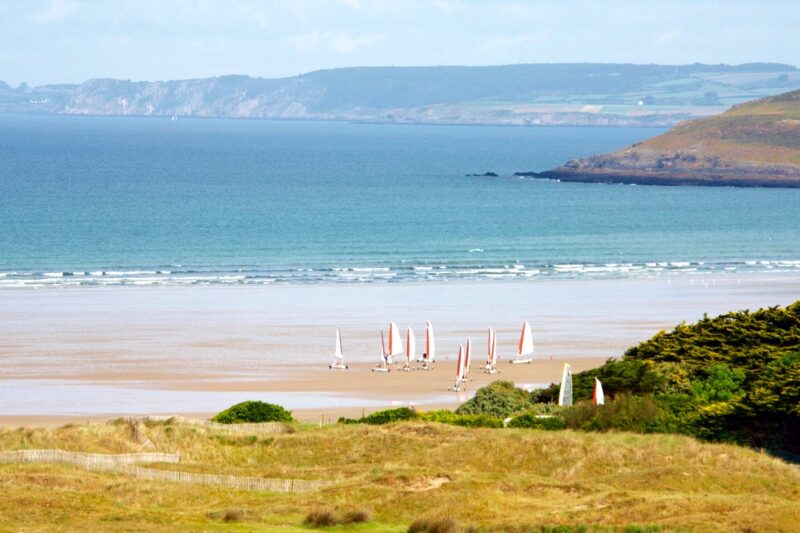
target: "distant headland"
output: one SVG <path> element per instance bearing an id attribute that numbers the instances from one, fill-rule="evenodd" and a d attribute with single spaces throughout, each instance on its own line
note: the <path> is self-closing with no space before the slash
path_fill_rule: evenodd
<path id="1" fill-rule="evenodd" d="M 800 71 L 795 66 L 775 63 L 753 63 L 737 65 L 646 65 L 603 63 L 509 64 L 504 66 L 366 67 L 321 70 L 285 78 L 269 79 L 238 75 L 183 80 L 141 81 L 94 78 L 79 84 L 53 84 L 33 87 L 23 83 L 15 87 L 0 81 L 0 113 L 228 118 L 312 120 L 333 120 L 384 123 L 537 126 L 672 126 L 684 120 L 715 115 L 735 104 L 800 88 Z"/>
<path id="2" fill-rule="evenodd" d="M 612 153 L 570 161 L 560 167 L 545 172 L 520 172 L 515 175 L 575 182 L 615 183 L 649 185 L 684 185 L 762 187 L 800 187 L 800 89 L 738 105 L 718 116 L 683 123 L 664 134 Z"/>

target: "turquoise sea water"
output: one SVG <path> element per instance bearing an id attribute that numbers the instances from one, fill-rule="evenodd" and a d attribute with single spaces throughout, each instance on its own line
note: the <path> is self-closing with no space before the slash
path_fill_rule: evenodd
<path id="1" fill-rule="evenodd" d="M 14 116 L 0 115 L 0 287 L 87 285 L 243 284 L 579 277 L 664 276 L 684 273 L 800 270 L 800 190 L 664 187 L 563 183 L 513 177 L 515 171 L 548 169 L 576 157 L 615 149 L 661 132 L 652 128 L 533 128 L 385 125 L 309 122 L 140 118 Z M 464 177 L 493 170 L 499 177 Z"/>

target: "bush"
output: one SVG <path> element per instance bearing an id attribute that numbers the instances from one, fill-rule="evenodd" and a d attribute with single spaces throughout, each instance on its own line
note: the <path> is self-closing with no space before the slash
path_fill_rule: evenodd
<path id="1" fill-rule="evenodd" d="M 237 509 L 227 509 L 224 513 L 223 517 L 223 521 L 228 523 L 233 522 L 240 522 L 244 517 L 244 511 Z"/>
<path id="2" fill-rule="evenodd" d="M 410 526 L 407 533 L 458 533 L 459 529 L 455 521 L 449 518 L 432 520 L 428 519 L 419 519 L 414 521 Z"/>
<path id="3" fill-rule="evenodd" d="M 330 527 L 337 524 L 334 514 L 328 510 L 316 510 L 308 513 L 303 524 L 313 527 Z"/>
<path id="4" fill-rule="evenodd" d="M 363 423 L 375 425 L 380 425 L 400 421 L 413 420 L 421 417 L 418 411 L 405 407 L 392 409 L 375 412 L 367 416 L 357 419 L 352 419 L 341 417 L 337 420 L 337 423 L 344 424 L 352 424 Z"/>
<path id="5" fill-rule="evenodd" d="M 445 410 L 438 410 L 421 413 L 420 418 L 426 421 L 469 427 L 503 428 L 503 421 L 498 418 L 483 414 L 467 415 L 469 414 L 457 414 L 451 411 Z"/>
<path id="6" fill-rule="evenodd" d="M 291 422 L 293 419 L 291 412 L 285 410 L 282 406 L 258 401 L 247 401 L 235 405 L 219 413 L 211 419 L 213 421 L 225 424 L 251 423 L 274 422 Z"/>
<path id="7" fill-rule="evenodd" d="M 561 430 L 567 428 L 564 421 L 560 416 L 546 415 L 542 416 L 534 412 L 526 412 L 511 419 L 508 426 L 514 428 L 524 428 L 548 430 Z"/>
<path id="8" fill-rule="evenodd" d="M 347 511 L 339 522 L 344 525 L 358 523 L 367 523 L 370 519 L 370 515 L 368 511 L 364 510 Z"/>
<path id="9" fill-rule="evenodd" d="M 661 389 L 666 382 L 658 366 L 650 362 L 635 360 L 619 360 L 609 359 L 603 366 L 573 375 L 573 396 L 576 401 L 592 399 L 594 384 L 594 379 L 598 378 L 603 384 L 604 393 L 609 396 L 613 396 L 618 393 L 647 394 L 653 393 Z M 558 402 L 560 384 L 553 384 L 547 388 L 536 390 L 531 393 L 532 401 L 539 403 Z"/>
<path id="10" fill-rule="evenodd" d="M 359 523 L 364 523 L 370 521 L 370 516 L 369 512 L 362 510 L 348 511 L 338 519 L 331 510 L 315 510 L 308 513 L 304 521 L 305 525 L 316 528 L 329 527 L 337 525 L 347 525 Z"/>
<path id="11" fill-rule="evenodd" d="M 474 397 L 467 401 L 456 409 L 456 414 L 483 414 L 502 419 L 518 412 L 524 411 L 532 406 L 531 396 L 528 392 L 518 388 L 511 382 L 505 381 L 496 381 L 479 389 Z"/>
<path id="12" fill-rule="evenodd" d="M 655 399 L 651 395 L 637 396 L 621 394 L 600 407 L 589 402 L 581 402 L 564 411 L 564 419 L 566 426 L 571 429 L 606 431 L 613 429 L 621 431 L 633 431 L 647 433 L 660 431 L 658 421 L 664 414 Z"/>

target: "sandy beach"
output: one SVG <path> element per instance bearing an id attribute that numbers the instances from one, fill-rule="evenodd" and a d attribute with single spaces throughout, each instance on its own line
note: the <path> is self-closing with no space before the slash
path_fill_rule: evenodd
<path id="1" fill-rule="evenodd" d="M 520 282 L 483 282 L 243 287 L 139 288 L 92 288 L 29 290 L 5 290 L 0 293 L 0 425 L 52 424 L 125 415 L 168 414 L 206 416 L 241 400 L 258 399 L 284 404 L 305 420 L 319 420 L 320 414 L 334 419 L 395 405 L 456 406 L 483 384 L 503 378 L 527 387 L 542 386 L 557 380 L 564 362 L 570 362 L 576 372 L 598 365 L 608 358 L 621 355 L 626 348 L 680 322 L 733 310 L 787 304 L 800 298 L 800 279 L 796 274 L 771 275 Z M 415 330 L 420 354 L 424 340 L 424 320 L 431 320 L 436 330 L 438 362 L 434 371 L 371 373 L 380 353 L 380 327 L 385 330 L 390 320 Z M 470 382 L 466 393 L 447 392 L 453 381 L 456 349 L 470 335 L 475 349 Z M 533 365 L 510 365 L 523 319 L 533 325 L 536 353 Z M 501 374 L 488 376 L 479 367 L 485 358 L 487 325 L 497 328 Z M 336 326 L 341 328 L 348 371 L 328 371 Z"/>

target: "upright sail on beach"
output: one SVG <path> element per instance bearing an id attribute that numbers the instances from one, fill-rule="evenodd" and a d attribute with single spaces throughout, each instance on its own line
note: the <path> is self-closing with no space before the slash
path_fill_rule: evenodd
<path id="1" fill-rule="evenodd" d="M 402 343 L 397 325 L 393 322 L 390 322 L 389 329 L 388 350 L 386 345 L 386 341 L 384 336 L 383 329 L 381 329 L 381 359 L 380 364 L 376 367 L 372 368 L 372 372 L 390 372 L 390 366 L 393 362 L 393 356 L 402 353 L 403 348 Z"/>
<path id="2" fill-rule="evenodd" d="M 513 364 L 529 364 L 533 361 L 531 357 L 524 357 L 532 354 L 534 350 L 532 335 L 530 324 L 526 321 L 524 321 L 518 345 L 518 352 L 516 358 L 510 361 Z"/>
<path id="3" fill-rule="evenodd" d="M 569 363 L 565 363 L 563 369 L 559 395 L 559 400 L 558 404 L 561 406 L 570 406 L 573 402 L 572 379 L 571 367 Z"/>
<path id="4" fill-rule="evenodd" d="M 402 354 L 403 350 L 403 345 L 399 329 L 396 324 L 392 321 L 389 326 L 389 337 L 388 341 L 389 343 L 386 360 L 387 364 L 392 364 L 394 361 L 394 356 Z"/>
<path id="5" fill-rule="evenodd" d="M 457 392 L 461 391 L 465 368 L 464 348 L 460 344 L 459 349 L 457 362 L 456 369 L 456 378 L 454 386 L 452 390 Z"/>
<path id="6" fill-rule="evenodd" d="M 487 354 L 486 373 L 493 374 L 498 372 L 496 365 L 497 360 L 496 341 L 496 332 L 493 327 L 490 326 L 488 330 L 488 343 Z"/>
<path id="7" fill-rule="evenodd" d="M 471 340 L 468 336 L 467 340 L 464 359 L 465 357 L 463 377 L 464 381 L 467 381 L 468 376 L 470 368 L 471 358 Z"/>
<path id="8" fill-rule="evenodd" d="M 604 405 L 605 401 L 604 400 L 604 392 L 602 386 L 602 384 L 598 378 L 595 378 L 593 394 L 592 400 L 595 405 Z"/>
<path id="9" fill-rule="evenodd" d="M 415 339 L 414 331 L 410 328 L 407 329 L 406 352 L 406 360 L 405 364 L 403 368 L 404 371 L 411 371 L 411 364 L 414 360 L 416 356 Z"/>
<path id="10" fill-rule="evenodd" d="M 336 330 L 336 337 L 334 353 L 334 358 L 333 363 L 328 367 L 331 369 L 347 369 L 348 367 L 344 363 L 342 346 L 341 335 L 338 327 Z"/>
<path id="11" fill-rule="evenodd" d="M 428 370 L 432 368 L 431 364 L 435 361 L 435 344 L 434 331 L 431 322 L 426 320 L 426 348 L 423 357 L 423 369 Z"/>

